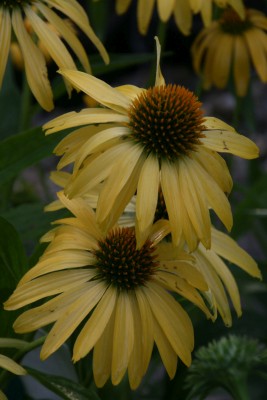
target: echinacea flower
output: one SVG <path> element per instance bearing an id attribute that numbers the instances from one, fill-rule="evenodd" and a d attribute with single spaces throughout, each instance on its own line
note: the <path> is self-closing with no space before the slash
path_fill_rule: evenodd
<path id="1" fill-rule="evenodd" d="M 76 66 L 72 56 L 67 48 L 61 39 L 65 40 L 79 60 L 86 71 L 90 73 L 90 65 L 87 55 L 83 46 L 67 22 L 54 11 L 55 10 L 63 14 L 76 24 L 93 43 L 99 51 L 105 62 L 108 62 L 108 56 L 104 47 L 93 31 L 91 27 L 86 13 L 76 0 L 38 0 L 34 1 L 26 0 L 17 1 L 13 0 L 3 0 L 0 5 L 0 86 L 1 88 L 11 44 L 11 35 L 15 34 L 23 56 L 27 80 L 31 90 L 36 99 L 45 110 L 50 111 L 53 107 L 53 96 L 52 91 L 48 77 L 45 58 L 39 47 L 35 44 L 33 36 L 28 33 L 23 20 L 26 18 L 33 31 L 59 68 L 68 68 L 76 70 Z M 66 85 L 69 94 L 72 88 L 68 82 Z M 56 32 L 48 26 L 50 24 L 56 27 Z"/>
<path id="2" fill-rule="evenodd" d="M 258 157 L 258 147 L 249 139 L 239 134 L 230 126 L 220 120 L 210 117 L 204 117 L 200 108 L 201 104 L 193 93 L 183 87 L 171 84 L 166 85 L 159 66 L 160 48 L 158 43 L 157 73 L 155 86 L 146 90 L 130 85 L 113 88 L 97 78 L 78 71 L 61 71 L 64 77 L 77 87 L 100 103 L 104 107 L 83 109 L 80 113 L 71 112 L 58 117 L 44 125 L 44 129 L 51 133 L 67 128 L 85 125 L 66 136 L 55 150 L 56 154 L 63 155 L 58 165 L 59 169 L 74 162 L 74 170 L 71 179 L 65 188 L 65 192 L 70 198 L 85 195 L 102 182 L 102 188 L 99 195 L 96 213 L 98 223 L 107 229 L 114 225 L 136 192 L 136 230 L 138 247 L 142 245 L 154 220 L 159 189 L 162 191 L 170 223 L 173 242 L 176 247 L 184 239 L 188 244 L 190 250 L 196 249 L 199 240 L 206 248 L 210 247 L 210 218 L 209 209 L 212 208 L 227 228 L 231 230 L 232 222 L 231 208 L 225 193 L 231 192 L 232 182 L 226 163 L 216 151 L 231 153 L 248 159 Z"/>
<path id="3" fill-rule="evenodd" d="M 211 23 L 212 19 L 213 5 L 216 5 L 221 8 L 225 8 L 228 6 L 232 7 L 240 17 L 242 19 L 244 19 L 245 13 L 244 5 L 242 0 L 189 0 L 192 9 L 194 13 L 201 13 L 201 15 L 204 25 L 207 26 Z"/>
<path id="4" fill-rule="evenodd" d="M 215 319 L 219 313 L 226 326 L 232 326 L 232 321 L 231 308 L 229 298 L 238 317 L 242 315 L 240 297 L 238 287 L 234 277 L 227 263 L 231 263 L 237 266 L 253 277 L 257 278 L 261 278 L 261 273 L 254 259 L 243 249 L 239 246 L 237 242 L 228 235 L 213 227 L 211 229 L 211 248 L 207 249 L 200 243 L 196 250 L 191 253 L 194 259 L 191 263 L 203 276 L 209 288 L 202 293 L 214 314 Z M 135 222 L 135 214 L 136 196 L 134 196 L 119 220 L 120 226 L 134 227 Z M 165 224 L 169 224 L 166 208 L 161 190 L 160 190 L 155 215 L 155 221 L 161 221 L 161 227 Z M 55 171 L 52 175 L 52 180 L 62 188 L 64 188 L 70 178 L 70 174 L 62 171 Z M 92 208 L 96 208 L 97 204 L 98 195 L 100 188 L 96 188 L 91 193 L 86 195 L 84 199 Z M 47 206 L 47 211 L 53 211 L 65 207 L 64 203 L 59 199 Z M 165 227 L 165 233 L 171 228 Z"/>
<path id="5" fill-rule="evenodd" d="M 127 369 L 131 387 L 136 389 L 147 369 L 155 342 L 170 378 L 174 376 L 177 363 L 177 356 L 188 366 L 191 361 L 191 352 L 193 348 L 193 328 L 189 316 L 174 298 L 170 292 L 179 294 L 196 305 L 210 318 L 212 317 L 199 291 L 206 291 L 208 288 L 202 276 L 194 266 L 190 265 L 191 256 L 167 243 L 159 242 L 167 234 L 166 225 L 159 222 L 154 225 L 147 240 L 141 248 L 137 250 L 134 229 L 116 226 L 104 234 L 99 227 L 92 209 L 82 198 L 68 200 L 61 191 L 59 198 L 65 206 L 75 216 L 56 221 L 57 227 L 44 236 L 44 241 L 51 242 L 37 264 L 23 276 L 15 291 L 4 305 L 7 310 L 14 310 L 44 298 L 49 297 L 43 304 L 26 311 L 15 320 L 14 328 L 16 332 L 21 333 L 32 331 L 49 324 L 54 323 L 41 350 L 41 358 L 45 359 L 60 347 L 72 334 L 80 324 L 84 322 L 75 342 L 73 352 L 73 360 L 77 361 L 86 355 L 93 349 L 93 370 L 95 382 L 99 387 L 103 386 L 109 377 L 114 385 L 119 384 Z"/>
<path id="6" fill-rule="evenodd" d="M 173 16 L 178 29 L 185 35 L 189 35 L 191 31 L 193 17 L 193 13 L 201 13 L 204 24 L 207 25 L 211 22 L 212 16 L 212 6 L 215 4 L 220 7 L 224 7 L 228 5 L 232 6 L 239 14 L 242 19 L 244 15 L 244 8 L 242 0 L 169 0 L 171 1 L 163 0 L 157 0 L 156 2 L 159 19 L 165 23 Z M 155 4 L 155 0 L 137 0 L 137 20 L 139 32 L 144 35 L 147 33 L 148 27 L 152 17 Z M 126 12 L 132 0 L 116 0 L 116 12 L 120 15 Z"/>
<path id="7" fill-rule="evenodd" d="M 237 13 L 231 9 L 226 9 L 217 21 L 213 21 L 211 25 L 201 31 L 195 40 L 192 47 L 193 64 L 196 73 L 202 76 L 203 80 L 203 87 L 208 89 L 213 85 L 221 89 L 226 87 L 232 73 L 236 94 L 241 97 L 246 95 L 251 77 L 251 63 L 262 82 L 267 83 L 267 53 L 266 49 L 267 33 L 267 19 L 265 15 L 258 10 L 250 9 L 246 10 L 245 18 L 241 19 Z"/>
<path id="8" fill-rule="evenodd" d="M 9 357 L 5 356 L 7 355 L 0 354 L 0 368 L 2 368 L 16 375 L 23 375 L 27 374 L 27 371 L 20 365 Z M 17 348 L 21 348 L 28 343 L 17 339 L 9 338 L 0 338 L 0 348 L 8 348 L 12 347 Z M 0 390 L 0 400 L 8 400 L 4 393 Z"/>

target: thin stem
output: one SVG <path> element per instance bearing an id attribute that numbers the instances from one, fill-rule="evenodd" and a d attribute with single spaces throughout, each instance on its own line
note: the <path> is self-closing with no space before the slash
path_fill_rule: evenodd
<path id="1" fill-rule="evenodd" d="M 46 338 L 46 336 L 42 336 L 42 337 L 30 342 L 17 352 L 12 358 L 13 360 L 18 362 L 25 354 L 38 347 L 43 344 Z M 5 370 L 4 369 L 0 375 L 0 388 L 5 387 L 11 374 L 9 371 Z"/>
<path id="2" fill-rule="evenodd" d="M 21 132 L 29 128 L 31 116 L 31 93 L 26 76 L 24 75 L 23 82 L 23 86 L 21 98 L 21 103 L 19 121 L 19 132 Z"/>

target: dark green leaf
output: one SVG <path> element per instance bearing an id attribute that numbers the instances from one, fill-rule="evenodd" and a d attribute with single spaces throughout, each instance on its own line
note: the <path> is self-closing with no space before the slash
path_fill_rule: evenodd
<path id="1" fill-rule="evenodd" d="M 0 92 L 0 138 L 3 139 L 13 134 L 17 133 L 19 120 L 18 116 L 20 108 L 20 94 L 16 85 L 13 72 L 12 66 L 9 61 L 7 67 L 3 81 L 3 85 Z"/>
<path id="2" fill-rule="evenodd" d="M 55 393 L 65 400 L 100 400 L 100 398 L 96 392 L 93 388 L 86 388 L 81 385 L 80 384 L 63 377 L 46 374 L 31 368 L 26 368 L 30 375 L 36 379 L 43 385 L 47 388 Z"/>
<path id="3" fill-rule="evenodd" d="M 13 226 L 7 221 L 4 218 L 0 217 L 0 272 L 1 270 L 0 279 L 0 287 L 2 291 L 5 288 L 14 288 L 21 277 L 27 271 L 28 267 L 28 263 L 26 255 L 22 244 L 19 236 L 17 232 Z"/>
<path id="4" fill-rule="evenodd" d="M 17 176 L 17 174 L 27 167 L 32 165 L 48 156 L 50 156 L 54 148 L 63 136 L 63 133 L 46 136 L 43 132 L 41 127 L 37 127 L 6 139 L 0 142 L 0 185 L 7 183 L 11 179 Z"/>

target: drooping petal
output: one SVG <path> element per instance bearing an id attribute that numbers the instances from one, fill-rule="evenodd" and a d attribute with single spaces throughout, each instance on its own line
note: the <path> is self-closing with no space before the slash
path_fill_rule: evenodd
<path id="1" fill-rule="evenodd" d="M 51 111 L 54 107 L 53 102 L 53 96 L 50 84 L 48 79 L 46 66 L 45 59 L 42 53 L 39 48 L 35 45 L 30 36 L 27 32 L 20 12 L 17 10 L 12 11 L 12 25 L 20 46 L 23 55 L 27 80 L 33 94 L 42 107 L 47 111 Z"/>
<path id="2" fill-rule="evenodd" d="M 85 318 L 100 300 L 102 297 L 106 289 L 106 284 L 100 281 L 93 281 L 88 283 L 88 290 L 75 301 L 67 308 L 62 313 L 50 331 L 41 350 L 40 357 L 43 361 L 45 359 L 59 348 L 71 335 L 78 326 Z"/>
<path id="3" fill-rule="evenodd" d="M 53 26 L 55 26 L 60 35 L 71 48 L 74 52 L 82 64 L 85 70 L 89 73 L 91 72 L 91 69 L 87 55 L 84 48 L 79 40 L 69 25 L 61 18 L 50 8 L 40 2 L 36 2 L 35 6 L 41 13 L 51 24 Z"/>
<path id="4" fill-rule="evenodd" d="M 212 228 L 212 249 L 215 253 L 219 255 L 225 259 L 237 265 L 249 274 L 257 278 L 261 278 L 261 273 L 254 259 L 243 249 L 229 236 L 221 232 L 214 228 Z"/>
<path id="5" fill-rule="evenodd" d="M 249 55 L 247 47 L 243 37 L 236 35 L 234 43 L 234 50 L 233 69 L 236 91 L 238 96 L 245 96 L 247 92 L 250 78 L 250 66 Z"/>
<path id="6" fill-rule="evenodd" d="M 96 124 L 113 122 L 122 123 L 128 122 L 128 117 L 114 112 L 114 111 L 106 109 L 87 109 L 82 110 L 78 112 L 69 112 L 58 117 L 54 119 L 43 125 L 43 129 L 46 130 L 46 134 L 50 134 L 65 129 L 83 125 L 90 124 Z"/>
<path id="7" fill-rule="evenodd" d="M 127 115 L 128 110 L 131 103 L 128 97 L 127 97 L 121 92 L 120 92 L 101 80 L 95 77 L 80 71 L 78 71 L 67 69 L 63 69 L 58 72 L 62 75 L 75 87 L 81 90 L 101 104 L 109 108 L 122 114 Z"/>
<path id="8" fill-rule="evenodd" d="M 134 342 L 134 323 L 132 306 L 131 302 L 129 298 L 129 293 L 121 291 L 118 296 L 116 307 L 116 310 L 114 326 L 113 349 L 112 357 L 111 376 L 111 380 L 114 385 L 118 384 L 123 377 L 127 369 L 133 348 Z"/>
<path id="9" fill-rule="evenodd" d="M 0 367 L 17 375 L 23 375 L 27 374 L 27 371 L 21 366 L 13 360 L 10 358 L 4 355 L 0 354 Z"/>
<path id="10" fill-rule="evenodd" d="M 116 305 L 117 292 L 114 288 L 110 286 L 102 297 L 100 301 L 94 310 L 92 314 L 80 333 L 75 343 L 73 351 L 73 359 L 75 363 L 77 361 L 88 354 L 94 346 L 101 336 L 107 325 L 110 319 L 114 309 Z"/>
<path id="11" fill-rule="evenodd" d="M 11 36 L 11 23 L 9 11 L 4 9 L 5 8 L 1 8 L 0 11 L 0 52 L 1 56 L 0 67 L 0 88 L 1 88 L 4 75 L 8 58 L 10 48 Z"/>
<path id="12" fill-rule="evenodd" d="M 179 303 L 174 300 L 172 296 L 155 283 L 150 282 L 145 293 L 148 300 L 154 316 L 168 339 L 173 349 L 176 353 L 187 366 L 189 366 L 191 362 L 191 352 L 193 348 L 194 340 L 192 324 L 187 314 L 180 305 Z"/>
<path id="13" fill-rule="evenodd" d="M 158 198 L 159 184 L 160 176 L 158 159 L 153 155 L 149 155 L 145 161 L 142 168 L 139 178 L 137 189 L 136 204 L 136 214 L 137 226 L 139 238 L 139 246 L 141 246 L 145 241 L 147 239 L 148 231 L 151 227 L 154 219 Z"/>
<path id="14" fill-rule="evenodd" d="M 137 16 L 138 26 L 139 32 L 144 36 L 147 32 L 149 23 L 150 23 L 152 16 L 155 0 L 145 0 L 147 1 L 138 0 L 137 7 Z"/>
<path id="15" fill-rule="evenodd" d="M 246 137 L 235 132 L 231 132 L 222 130 L 214 130 L 205 132 L 205 137 L 201 139 L 202 143 L 209 149 L 221 152 L 230 153 L 241 157 L 246 159 L 250 159 L 257 158 L 259 154 L 259 149 L 257 145 L 253 141 Z"/>

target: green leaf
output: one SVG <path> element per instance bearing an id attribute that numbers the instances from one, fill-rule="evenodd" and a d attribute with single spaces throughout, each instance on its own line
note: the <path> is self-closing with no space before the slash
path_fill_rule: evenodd
<path id="1" fill-rule="evenodd" d="M 22 170 L 51 155 L 54 148 L 63 137 L 64 133 L 46 136 L 43 132 L 41 127 L 37 127 L 6 139 L 0 142 L 0 185 L 3 185 L 19 174 Z"/>
<path id="2" fill-rule="evenodd" d="M 24 245 L 31 248 L 36 245 L 42 235 L 52 228 L 50 224 L 57 219 L 61 218 L 66 214 L 66 210 L 61 210 L 54 212 L 44 212 L 44 204 L 37 202 L 33 203 L 23 204 L 12 208 L 2 213 L 2 216 L 11 223 L 12 223 L 19 233 L 23 240 Z"/>
<path id="3" fill-rule="evenodd" d="M 0 272 L 1 270 L 0 279 L 0 287 L 2 294 L 4 291 L 4 289 L 10 288 L 14 288 L 23 274 L 27 271 L 28 267 L 28 263 L 24 248 L 17 232 L 13 226 L 7 221 L 4 218 L 0 217 Z"/>
<path id="4" fill-rule="evenodd" d="M 86 388 L 78 383 L 75 382 L 63 377 L 52 375 L 47 374 L 28 367 L 26 369 L 30 375 L 39 381 L 43 385 L 47 388 L 55 393 L 65 400 L 100 400 L 100 398 L 96 392 L 93 388 Z"/>
<path id="5" fill-rule="evenodd" d="M 15 82 L 13 69 L 10 61 L 7 66 L 3 82 L 3 85 L 0 92 L 0 138 L 3 139 L 13 134 L 17 133 L 19 120 L 18 116 L 20 109 L 20 94 L 17 87 Z"/>

